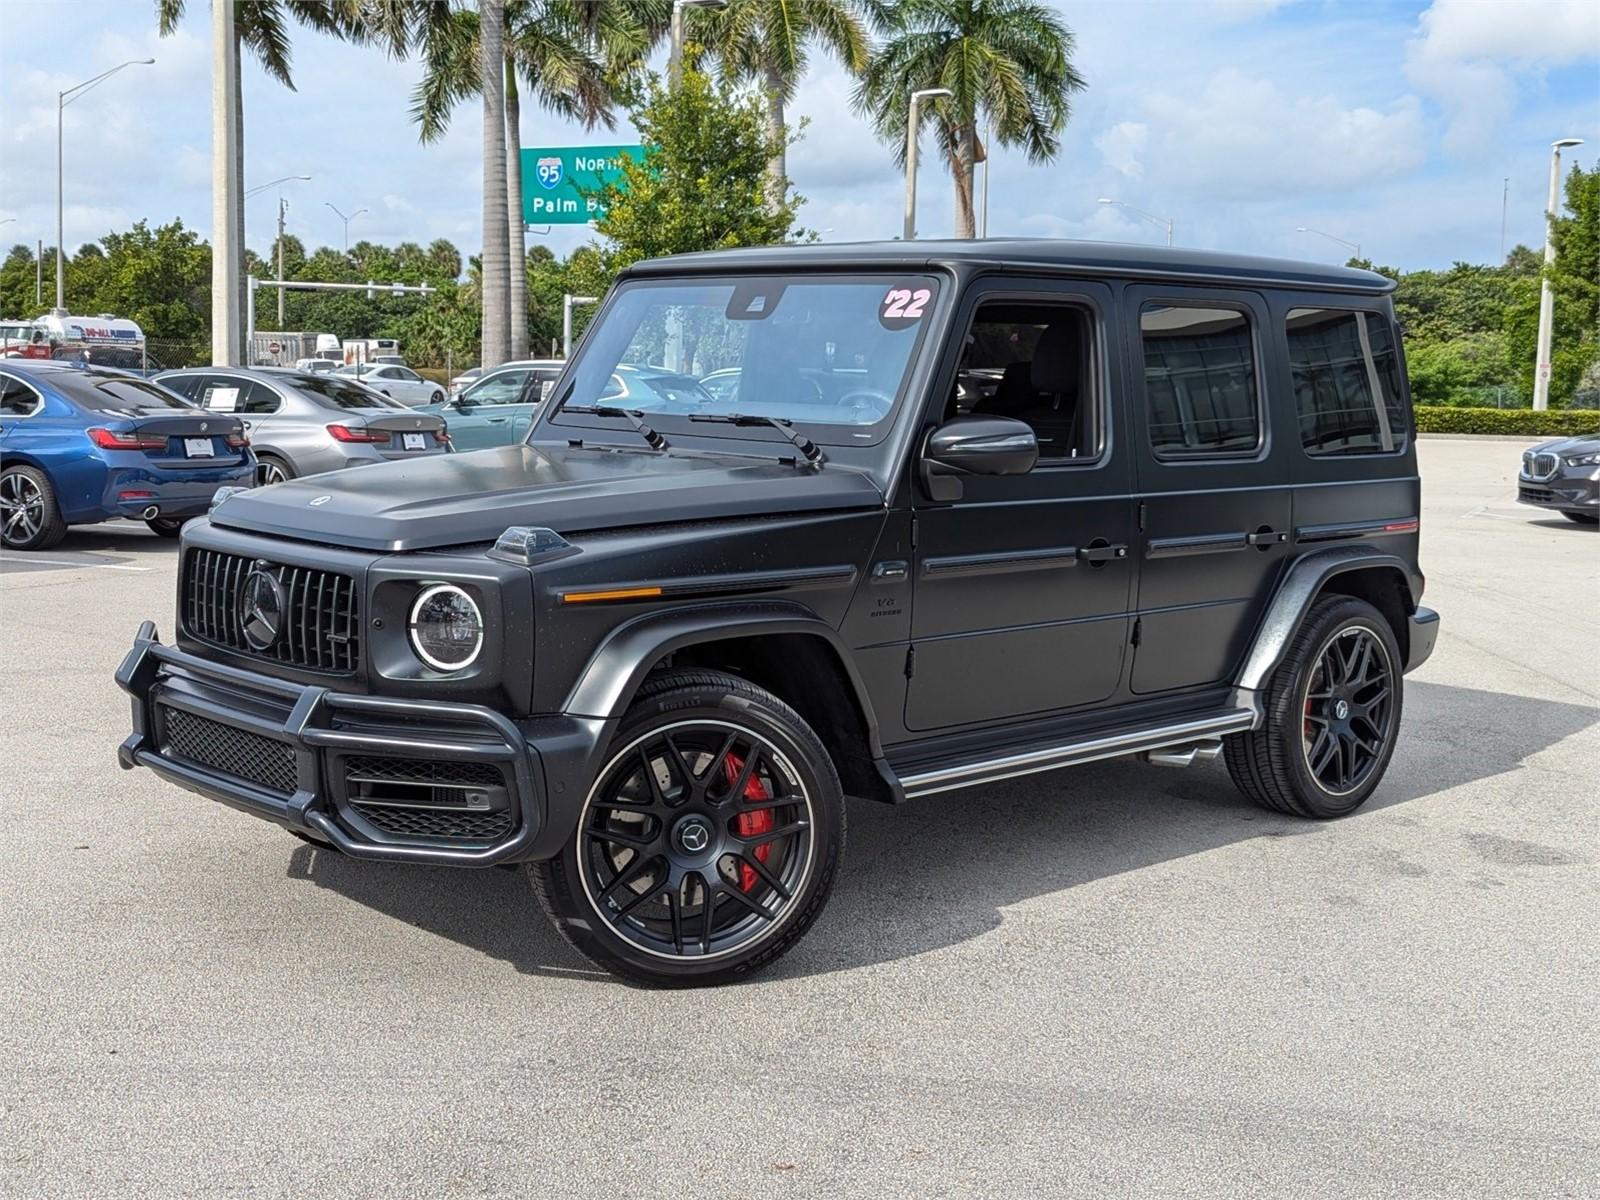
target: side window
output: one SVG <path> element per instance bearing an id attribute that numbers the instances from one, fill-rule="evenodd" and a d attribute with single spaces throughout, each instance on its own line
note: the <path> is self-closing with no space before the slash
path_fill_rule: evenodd
<path id="1" fill-rule="evenodd" d="M 528 375 L 527 370 L 512 370 L 495 373 L 467 389 L 462 398 L 474 403 L 491 405 L 512 404 L 519 402 L 524 383 Z"/>
<path id="2" fill-rule="evenodd" d="M 391 369 L 393 376 L 400 380 L 413 383 L 422 382 L 421 377 L 414 372 L 406 368 L 395 367 Z"/>
<path id="3" fill-rule="evenodd" d="M 1311 457 L 1390 452 L 1404 445 L 1408 427 L 1401 397 L 1399 364 L 1392 323 L 1376 313 L 1335 309 L 1303 308 L 1288 312 L 1286 333 L 1303 447 Z"/>
<path id="4" fill-rule="evenodd" d="M 189 375 L 161 378 L 155 380 L 159 385 L 177 393 L 193 402 L 196 398 L 201 380 L 200 376 Z"/>
<path id="5" fill-rule="evenodd" d="M 1150 444 L 1154 455 L 1161 460 L 1254 454 L 1262 441 L 1253 337 L 1249 316 L 1237 309 L 1182 304 L 1148 303 L 1141 308 L 1140 320 Z"/>
<path id="6" fill-rule="evenodd" d="M 276 412 L 281 404 L 281 399 L 270 387 L 256 380 L 241 380 L 240 403 L 239 411 L 248 415 L 266 415 Z"/>
<path id="7" fill-rule="evenodd" d="M 980 305 L 973 319 L 948 414 L 1004 416 L 1025 422 L 1035 431 L 1041 461 L 1066 461 L 1095 457 L 1099 446 L 1099 399 L 1094 365 L 1092 312 L 1074 304 L 1027 301 L 995 301 Z"/>
<path id="8" fill-rule="evenodd" d="M 32 388 L 20 380 L 9 376 L 0 375 L 0 415 L 13 418 L 30 416 L 42 406 L 42 399 Z"/>
<path id="9" fill-rule="evenodd" d="M 560 370 L 550 369 L 534 371 L 534 386 L 530 390 L 529 401 L 535 403 L 542 402 L 548 398 L 560 374 Z"/>

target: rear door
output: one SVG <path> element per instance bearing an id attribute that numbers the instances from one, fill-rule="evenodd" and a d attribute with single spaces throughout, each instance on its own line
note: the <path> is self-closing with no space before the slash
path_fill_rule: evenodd
<path id="1" fill-rule="evenodd" d="M 1274 441 L 1266 412 L 1267 348 L 1273 345 L 1265 300 L 1254 292 L 1224 288 L 1133 286 L 1124 291 L 1123 318 L 1135 419 L 1133 446 L 1139 507 L 1139 576 L 1131 691 L 1144 695 L 1218 683 L 1231 677 L 1286 560 L 1292 522 L 1286 446 Z"/>

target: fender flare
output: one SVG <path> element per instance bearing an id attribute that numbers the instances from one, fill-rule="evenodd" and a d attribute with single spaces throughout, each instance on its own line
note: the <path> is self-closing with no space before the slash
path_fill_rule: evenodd
<path id="1" fill-rule="evenodd" d="M 1417 591 L 1411 570 L 1403 559 L 1365 546 L 1345 546 L 1325 549 L 1307 555 L 1294 563 L 1274 593 L 1236 680 L 1236 686 L 1247 691 L 1260 691 L 1282 660 L 1305 615 L 1326 583 L 1337 575 L 1376 567 L 1394 570 L 1405 585 L 1407 613 L 1416 611 Z"/>
<path id="2" fill-rule="evenodd" d="M 567 716 L 615 721 L 623 715 L 650 668 L 665 655 L 688 646 L 759 635 L 796 634 L 818 638 L 828 646 L 849 684 L 865 720 L 869 747 L 874 758 L 882 758 L 879 727 L 871 701 L 853 658 L 835 628 L 799 604 L 778 602 L 698 605 L 649 614 L 619 626 L 601 643 L 563 703 L 562 710 Z"/>

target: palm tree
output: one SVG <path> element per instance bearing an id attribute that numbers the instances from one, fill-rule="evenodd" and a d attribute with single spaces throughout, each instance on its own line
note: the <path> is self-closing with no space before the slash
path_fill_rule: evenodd
<path id="1" fill-rule="evenodd" d="M 766 133 L 780 148 L 768 165 L 767 198 L 774 209 L 782 204 L 787 190 L 785 105 L 793 99 L 796 86 L 807 72 L 809 44 L 818 40 L 856 76 L 865 71 L 869 62 L 867 32 L 853 0 L 738 0 L 724 9 L 693 9 L 693 18 L 699 39 L 714 56 L 727 80 L 754 79 L 762 92 L 766 113 Z"/>
<path id="2" fill-rule="evenodd" d="M 509 290 L 508 316 L 510 357 L 528 356 L 528 308 L 520 160 L 521 102 L 524 91 L 543 108 L 591 126 L 612 126 L 612 81 L 642 60 L 670 16 L 670 5 L 658 0 L 630 0 L 596 5 L 577 0 L 509 0 L 505 5 L 503 84 L 507 133 L 505 207 L 507 231 Z M 481 56 L 479 13 L 424 2 L 415 38 L 421 50 L 426 71 L 413 96 L 412 114 L 425 144 L 441 137 L 456 103 L 480 92 L 486 63 Z"/>
<path id="3" fill-rule="evenodd" d="M 240 255 L 240 292 L 238 312 L 245 312 L 244 229 L 244 131 L 242 89 L 238 84 L 243 47 L 249 47 L 267 74 L 294 91 L 287 18 L 322 32 L 343 33 L 352 28 L 364 0 L 260 0 L 235 5 L 235 43 L 233 50 L 236 86 L 233 98 L 237 136 L 235 159 L 232 164 L 213 163 L 213 186 L 220 186 L 220 172 L 232 170 L 236 200 L 233 220 L 235 244 Z M 159 36 L 166 37 L 175 32 L 184 14 L 186 0 L 156 0 Z M 235 332 L 242 344 L 243 329 Z"/>
<path id="4" fill-rule="evenodd" d="M 1058 136 L 1070 116 L 1070 97 L 1086 85 L 1072 64 L 1074 36 L 1048 5 L 1021 0 L 874 0 L 868 11 L 883 40 L 855 91 L 856 104 L 871 115 L 880 136 L 891 140 L 903 165 L 910 96 L 916 90 L 947 87 L 953 94 L 932 106 L 941 148 L 953 174 L 956 194 L 956 237 L 973 237 L 973 169 L 979 153 L 978 130 L 980 119 L 991 127 L 995 144 L 1024 147 L 1032 163 L 1053 161 L 1059 150 Z"/>

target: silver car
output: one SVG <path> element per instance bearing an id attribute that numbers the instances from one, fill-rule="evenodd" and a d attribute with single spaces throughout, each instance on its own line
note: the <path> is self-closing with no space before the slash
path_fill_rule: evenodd
<path id="1" fill-rule="evenodd" d="M 444 386 L 427 380 L 406 366 L 380 363 L 349 365 L 334 372 L 341 377 L 350 378 L 410 407 L 442 402 L 446 397 Z"/>
<path id="2" fill-rule="evenodd" d="M 414 412 L 351 381 L 332 375 L 276 368 L 217 368 L 175 370 L 158 375 L 156 380 L 205 408 L 242 415 L 261 469 L 261 483 L 269 484 L 295 477 L 388 460 L 402 460 L 447 452 L 451 448 L 446 423 L 440 416 Z"/>

